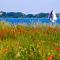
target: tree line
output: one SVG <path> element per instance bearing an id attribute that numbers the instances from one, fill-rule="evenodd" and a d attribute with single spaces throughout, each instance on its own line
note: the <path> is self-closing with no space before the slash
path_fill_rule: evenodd
<path id="1" fill-rule="evenodd" d="M 25 14 L 21 12 L 0 12 L 0 17 L 4 17 L 5 19 L 5 17 L 12 18 L 48 18 L 49 13 L 44 13 L 32 14 Z M 57 17 L 60 17 L 60 14 L 57 14 Z"/>

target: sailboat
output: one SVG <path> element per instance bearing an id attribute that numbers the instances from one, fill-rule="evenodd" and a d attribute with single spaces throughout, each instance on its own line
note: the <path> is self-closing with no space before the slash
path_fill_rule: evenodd
<path id="1" fill-rule="evenodd" d="M 50 14 L 49 13 L 49 18 L 53 25 L 56 21 L 57 19 L 57 17 L 55 11 L 52 10 Z"/>

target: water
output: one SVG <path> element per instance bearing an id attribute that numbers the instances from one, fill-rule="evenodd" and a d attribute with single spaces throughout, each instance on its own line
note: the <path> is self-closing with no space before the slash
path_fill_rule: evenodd
<path id="1" fill-rule="evenodd" d="M 0 21 L 10 22 L 8 23 L 13 24 L 37 24 L 38 22 L 38 24 L 42 23 L 45 24 L 43 23 L 47 24 L 51 24 L 51 21 L 47 18 L 0 18 Z M 60 24 L 60 19 L 57 19 L 58 20 L 54 23 L 59 24 Z"/>

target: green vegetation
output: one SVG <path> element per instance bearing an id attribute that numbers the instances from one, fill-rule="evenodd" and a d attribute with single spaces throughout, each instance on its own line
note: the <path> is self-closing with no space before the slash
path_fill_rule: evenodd
<path id="1" fill-rule="evenodd" d="M 9 24 L 4 22 L 0 22 L 0 60 L 50 60 L 48 59 L 53 60 L 57 60 L 55 59 L 59 60 L 60 58 L 60 26 L 49 26 L 45 25 L 44 27 L 44 25 L 40 25 L 36 27 L 30 26 L 17 25 L 15 26 L 9 25 Z M 51 59 L 52 58 L 54 59 Z"/>

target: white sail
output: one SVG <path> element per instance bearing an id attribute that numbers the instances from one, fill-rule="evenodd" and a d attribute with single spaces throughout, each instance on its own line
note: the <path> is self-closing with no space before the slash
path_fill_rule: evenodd
<path id="1" fill-rule="evenodd" d="M 54 23 L 57 19 L 57 17 L 55 13 L 56 12 L 52 10 L 49 16 L 50 20 L 50 21 Z"/>

